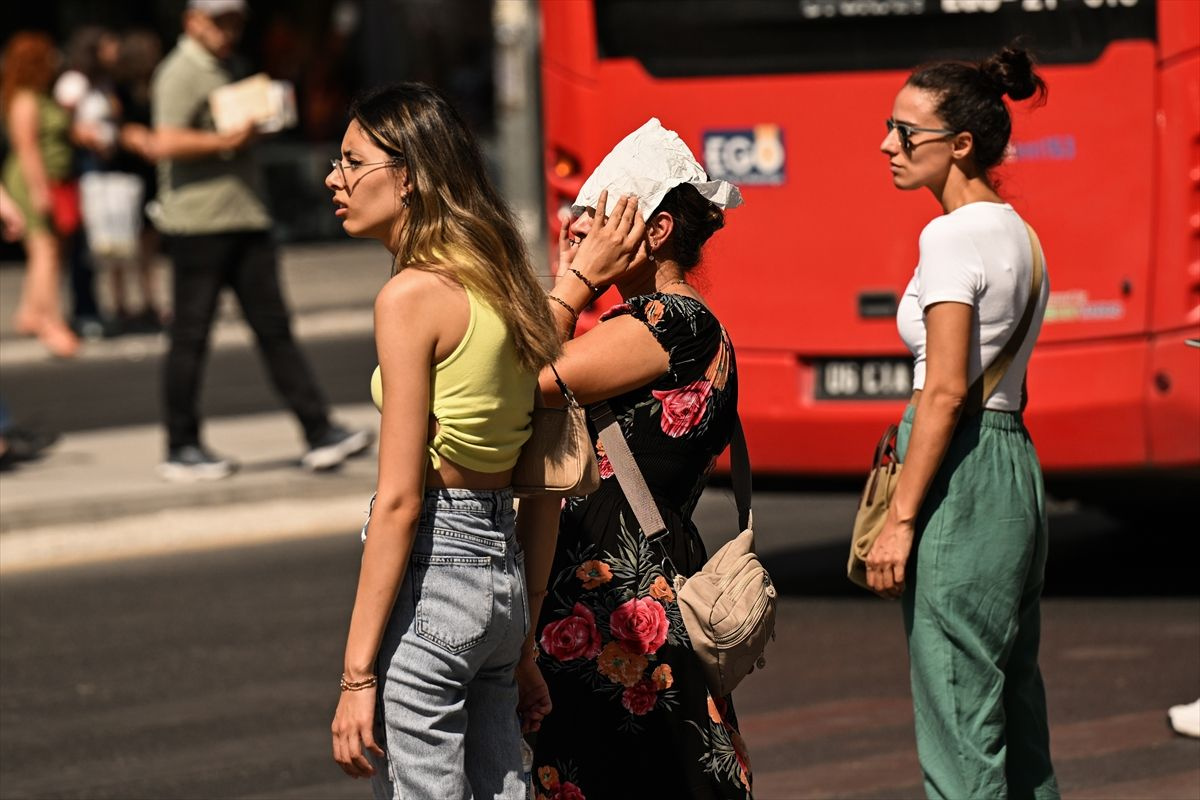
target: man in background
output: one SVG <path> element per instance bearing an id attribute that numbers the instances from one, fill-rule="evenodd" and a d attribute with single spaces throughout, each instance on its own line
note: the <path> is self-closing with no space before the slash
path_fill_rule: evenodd
<path id="1" fill-rule="evenodd" d="M 159 203 L 155 223 L 167 235 L 172 259 L 174 314 L 164 378 L 168 451 L 159 473 L 170 481 L 216 480 L 232 473 L 235 465 L 203 448 L 199 433 L 198 398 L 210 332 L 222 287 L 233 289 L 268 368 L 271 380 L 300 422 L 309 447 L 300 462 L 311 470 L 329 469 L 369 447 L 374 437 L 369 431 L 349 431 L 331 422 L 325 399 L 306 360 L 294 340 L 279 281 L 276 250 L 270 232 L 272 221 L 266 207 L 262 176 L 254 155 L 256 134 L 252 125 L 227 134 L 216 131 L 208 100 L 212 91 L 245 76 L 232 54 L 245 25 L 246 0 L 188 0 L 184 18 L 184 33 L 154 74 L 151 97 L 155 144 L 159 157 Z"/>

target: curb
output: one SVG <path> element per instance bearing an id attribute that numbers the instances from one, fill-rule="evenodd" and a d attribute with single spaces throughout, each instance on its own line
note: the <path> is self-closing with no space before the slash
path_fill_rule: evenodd
<path id="1" fill-rule="evenodd" d="M 364 495 L 360 494 L 304 499 L 283 499 L 206 508 L 177 508 L 107 520 L 91 524 L 53 525 L 15 531 L 0 537 L 0 575 L 84 565 L 117 560 L 179 554 L 300 539 L 339 536 L 356 537 L 366 516 Z"/>

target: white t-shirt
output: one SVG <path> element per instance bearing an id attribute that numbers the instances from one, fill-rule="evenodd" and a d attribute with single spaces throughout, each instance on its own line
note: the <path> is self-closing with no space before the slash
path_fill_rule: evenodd
<path id="1" fill-rule="evenodd" d="M 1031 243 L 1023 221 L 1010 205 L 975 201 L 931 221 L 920 234 L 920 261 L 898 306 L 897 324 L 901 338 L 914 356 L 913 389 L 924 388 L 926 331 L 923 312 L 938 302 L 958 302 L 974 307 L 969 354 L 968 386 L 972 383 L 997 356 L 1019 324 L 1029 298 L 1033 265 Z M 1048 272 L 1043 280 L 1038 305 L 1023 344 L 998 387 L 984 405 L 990 410 L 1020 411 L 1023 378 L 1042 323 L 1049 294 Z"/>

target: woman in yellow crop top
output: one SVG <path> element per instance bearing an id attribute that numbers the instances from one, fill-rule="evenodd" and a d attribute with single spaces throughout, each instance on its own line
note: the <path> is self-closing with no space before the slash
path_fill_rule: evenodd
<path id="1" fill-rule="evenodd" d="M 349 236 L 379 239 L 393 255 L 394 273 L 375 300 L 375 329 L 379 364 L 371 392 L 382 413 L 377 490 L 364 534 L 364 551 L 346 647 L 341 694 L 332 727 L 334 758 L 349 776 L 373 778 L 377 797 L 489 796 L 523 798 L 515 669 L 529 625 L 522 552 L 515 531 L 510 483 L 512 468 L 528 433 L 537 375 L 561 350 L 553 319 L 512 218 L 491 183 L 475 141 L 455 111 L 433 89 L 411 82 L 370 91 L 354 103 L 339 155 L 325 181 L 337 214 Z"/>

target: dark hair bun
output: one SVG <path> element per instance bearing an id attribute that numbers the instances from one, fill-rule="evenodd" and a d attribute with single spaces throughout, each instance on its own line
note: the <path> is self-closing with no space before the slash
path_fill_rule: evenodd
<path id="1" fill-rule="evenodd" d="M 715 233 L 724 227 L 725 221 L 725 217 L 722 209 L 714 204 L 710 202 L 707 208 L 701 234 L 704 242 Z"/>
<path id="2" fill-rule="evenodd" d="M 671 214 L 676 223 L 671 238 L 673 259 L 686 271 L 699 264 L 702 247 L 713 234 L 724 226 L 724 213 L 722 209 L 702 196 L 691 183 L 681 183 L 667 193 L 653 213 L 666 212 Z"/>
<path id="3" fill-rule="evenodd" d="M 998 94 L 1007 96 L 1016 101 L 1024 100 L 1038 94 L 1043 97 L 1046 91 L 1044 82 L 1035 72 L 1032 58 L 1025 48 L 1015 45 L 1010 45 L 981 63 L 980 70 L 984 78 L 994 87 Z"/>

